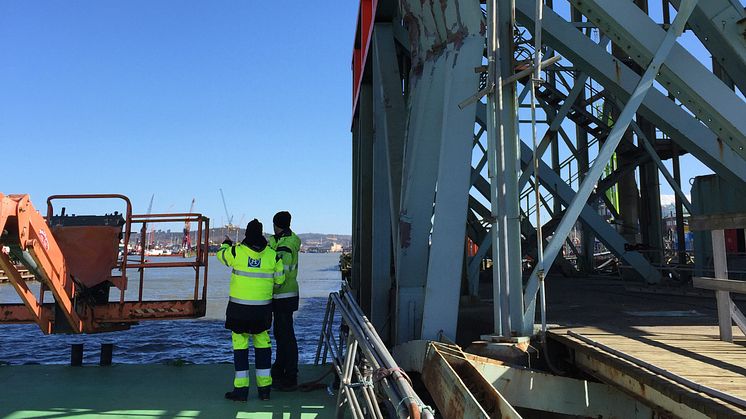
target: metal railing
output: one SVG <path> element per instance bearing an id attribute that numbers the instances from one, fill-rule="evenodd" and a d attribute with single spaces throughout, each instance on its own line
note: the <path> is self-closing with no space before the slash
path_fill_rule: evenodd
<path id="1" fill-rule="evenodd" d="M 0 301 L 0 323 L 37 323 L 44 333 L 94 333 L 128 329 L 131 325 L 145 320 L 186 319 L 202 317 L 206 311 L 209 238 L 209 219 L 200 214 L 190 213 L 133 215 L 131 202 L 126 196 L 115 194 L 79 195 L 56 195 L 48 197 L 46 220 L 35 210 L 27 195 L 14 195 L 6 197 L 0 193 L 4 211 L 0 215 L 0 231 L 7 230 L 11 232 L 0 237 L 0 268 L 21 297 L 23 303 L 7 303 Z M 196 254 L 190 261 L 185 254 L 183 260 L 160 262 L 145 260 L 145 234 L 148 226 L 156 223 L 196 224 Z M 191 270 L 194 280 L 190 297 L 170 300 L 146 300 L 143 295 L 145 270 L 152 268 L 183 268 Z M 88 200 L 119 199 L 125 203 L 126 209 L 123 214 L 115 213 L 102 216 L 79 216 L 84 221 L 77 223 L 75 215 L 66 215 L 64 208 L 59 216 L 55 216 L 53 202 L 57 200 Z M 139 260 L 131 260 L 130 241 L 134 225 L 142 225 L 141 231 Z M 135 291 L 128 286 L 128 270 L 138 270 L 139 280 Z M 38 294 L 32 292 L 27 283 L 32 280 L 39 280 Z M 54 321 L 58 307 L 68 322 Z M 111 287 L 119 288 L 118 298 L 109 299 Z M 124 299 L 127 289 L 137 292 L 137 298 Z M 104 217 L 103 224 L 87 224 L 87 218 L 99 219 Z M 44 301 L 46 291 L 52 291 L 54 302 Z M 67 255 L 62 240 L 79 246 L 67 247 Z M 84 278 L 74 272 L 82 272 L 89 276 Z"/>
<path id="2" fill-rule="evenodd" d="M 432 409 L 423 403 L 413 389 L 409 378 L 398 366 L 373 326 L 363 313 L 359 306 L 347 288 L 343 287 L 343 291 L 330 293 L 315 358 L 315 365 L 331 362 L 340 382 L 336 415 L 338 419 L 345 416 L 345 405 L 353 418 L 382 418 L 387 417 L 410 418 L 434 418 Z"/>
<path id="3" fill-rule="evenodd" d="M 209 218 L 197 213 L 133 214 L 131 202 L 128 197 L 118 194 L 87 194 L 83 195 L 52 195 L 47 200 L 47 220 L 51 220 L 54 214 L 53 200 L 62 200 L 120 199 L 126 203 L 126 211 L 123 215 L 125 221 L 121 244 L 122 250 L 113 269 L 120 271 L 122 275 L 109 280 L 120 289 L 119 304 L 125 304 L 125 292 L 128 288 L 128 269 L 136 269 L 138 273 L 137 302 L 143 303 L 144 282 L 145 270 L 153 268 L 192 268 L 194 272 L 194 282 L 192 302 L 200 304 L 195 313 L 189 313 L 188 317 L 204 315 L 204 309 L 206 305 L 207 287 L 207 271 L 209 255 Z M 189 259 L 185 253 L 183 261 L 153 262 L 145 259 L 145 252 L 148 245 L 146 238 L 149 225 L 164 223 L 176 223 L 181 224 L 186 223 L 197 225 L 195 255 Z M 132 233 L 134 230 L 133 225 L 140 225 L 138 261 L 130 259 Z M 173 315 L 173 310 L 156 310 L 151 317 L 158 318 L 163 317 L 167 318 Z M 170 308 L 167 306 L 160 309 Z"/>

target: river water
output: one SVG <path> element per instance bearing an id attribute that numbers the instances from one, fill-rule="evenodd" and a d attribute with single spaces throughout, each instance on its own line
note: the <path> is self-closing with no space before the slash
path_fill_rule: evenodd
<path id="1" fill-rule="evenodd" d="M 0 325 L 0 364 L 67 364 L 70 358 L 70 345 L 74 343 L 84 343 L 84 363 L 98 363 L 100 344 L 105 343 L 114 343 L 114 362 L 139 364 L 152 363 L 185 362 L 198 364 L 232 362 L 230 332 L 223 327 L 225 308 L 227 304 L 230 270 L 212 257 L 209 262 L 207 314 L 204 318 L 193 320 L 161 321 L 143 322 L 126 331 L 89 335 L 44 335 L 36 325 Z M 340 290 L 341 278 L 338 266 L 339 254 L 324 254 L 300 254 L 299 267 L 299 280 L 301 297 L 299 310 L 295 314 L 295 328 L 299 346 L 300 363 L 312 363 L 321 328 L 328 293 Z M 191 299 L 193 294 L 194 276 L 192 268 L 182 269 L 148 269 L 145 276 L 144 300 Z M 10 284 L 0 284 L 0 303 L 21 302 Z M 136 298 L 137 271 L 128 272 L 132 297 L 127 294 L 127 299 Z M 160 257 L 158 262 L 166 260 Z"/>

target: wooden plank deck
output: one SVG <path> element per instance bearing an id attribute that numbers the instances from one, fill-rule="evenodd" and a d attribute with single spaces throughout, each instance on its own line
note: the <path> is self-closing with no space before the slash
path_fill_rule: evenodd
<path id="1" fill-rule="evenodd" d="M 572 349 L 575 365 L 602 380 L 621 387 L 626 391 L 655 404 L 677 416 L 686 417 L 746 417 L 746 406 L 698 391 L 692 386 L 677 382 L 640 365 L 625 359 L 623 355 L 612 353 L 617 351 L 696 383 L 728 394 L 739 399 L 746 399 L 746 340 L 742 336 L 733 343 L 719 341 L 717 326 L 670 325 L 660 326 L 629 326 L 624 327 L 584 326 L 554 328 L 550 332 L 550 338 Z M 568 330 L 614 350 L 609 351 L 569 334 Z M 734 328 L 734 337 L 738 337 L 741 332 Z"/>

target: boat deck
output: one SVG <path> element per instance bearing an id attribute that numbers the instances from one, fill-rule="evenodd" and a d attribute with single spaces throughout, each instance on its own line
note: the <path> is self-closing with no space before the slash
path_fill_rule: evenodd
<path id="1" fill-rule="evenodd" d="M 576 366 L 602 380 L 616 385 L 640 398 L 647 399 L 680 417 L 746 417 L 746 349 L 742 342 L 731 343 L 719 341 L 717 326 L 668 325 L 662 326 L 628 326 L 623 328 L 590 326 L 562 327 L 551 330 L 550 337 L 570 348 Z M 708 394 L 703 386 L 715 391 Z M 738 336 L 740 332 L 734 329 L 734 336 Z M 680 378 L 671 377 L 668 372 Z"/>
<path id="2" fill-rule="evenodd" d="M 255 387 L 251 389 L 248 403 L 226 401 L 222 395 L 232 387 L 232 364 L 174 366 L 166 365 L 116 365 L 109 367 L 76 367 L 44 365 L 0 366 L 0 418 L 52 418 L 73 416 L 77 418 L 97 417 L 122 418 L 282 418 L 305 419 L 334 417 L 336 396 L 330 396 L 325 389 L 308 392 L 273 392 L 271 402 L 262 402 L 257 399 Z M 300 381 L 310 381 L 323 375 L 329 367 L 304 366 L 300 369 Z M 331 382 L 331 375 L 324 380 Z"/>

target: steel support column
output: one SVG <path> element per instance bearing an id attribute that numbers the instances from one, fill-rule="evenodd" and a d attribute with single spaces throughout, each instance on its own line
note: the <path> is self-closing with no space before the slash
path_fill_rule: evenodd
<path id="1" fill-rule="evenodd" d="M 426 281 L 432 216 L 440 148 L 439 126 L 430 122 L 442 120 L 442 87 L 444 83 L 444 71 L 437 71 L 434 61 L 427 61 L 422 64 L 422 73 L 410 75 L 410 92 L 408 108 L 408 124 L 402 173 L 402 187 L 397 244 L 397 260 L 396 281 L 397 288 L 396 341 L 400 343 L 417 338 L 421 328 L 421 316 L 424 299 L 424 289 Z"/>
<path id="2" fill-rule="evenodd" d="M 466 131 L 457 103 L 474 92 L 477 87 L 476 81 L 467 89 L 467 83 L 449 66 L 456 65 L 464 69 L 468 62 L 472 69 L 480 64 L 480 55 L 473 62 L 464 48 L 471 36 L 484 41 L 480 33 L 482 14 L 477 2 L 462 0 L 447 3 L 409 0 L 401 2 L 402 10 L 410 34 L 412 66 L 409 76 L 409 102 L 399 226 L 397 265 L 398 306 L 397 311 L 397 341 L 402 342 L 416 338 L 425 330 L 432 334 L 439 315 L 433 311 L 436 306 L 441 310 L 447 305 L 449 311 L 457 310 L 463 263 L 463 246 L 470 171 L 469 166 L 474 119 L 473 113 Z M 442 155 L 451 151 L 452 142 L 465 141 L 466 157 Z M 442 257 L 448 254 L 457 270 L 449 267 L 442 273 L 434 271 L 428 277 L 428 264 L 432 270 L 439 270 L 446 261 L 431 259 L 435 256 Z M 453 291 L 455 282 L 457 291 L 448 295 L 446 301 L 436 299 L 442 295 L 439 286 Z M 459 162 L 465 166 L 451 180 L 449 171 Z M 463 211 L 460 203 L 453 205 L 446 198 L 458 199 L 463 194 Z M 425 285 L 433 292 L 425 308 Z M 456 219 L 449 220 L 447 213 L 459 214 Z M 423 327 L 423 311 L 428 313 L 427 321 Z M 433 239 L 431 249 L 431 233 L 443 238 Z M 434 201 L 437 181 L 438 201 Z M 434 214 L 436 224 L 434 230 L 432 222 Z M 453 55 L 446 51 L 457 51 Z"/>
<path id="3" fill-rule="evenodd" d="M 522 260 L 520 226 L 519 179 L 516 82 L 503 85 L 503 79 L 513 74 L 513 22 L 512 0 L 495 0 L 488 2 L 488 40 L 489 82 L 494 88 L 493 94 L 488 95 L 487 112 L 487 125 L 491 200 L 493 223 L 491 228 L 492 240 L 494 321 L 496 334 L 506 336 L 523 329 L 523 300 L 520 294 L 522 287 Z"/>
<path id="4" fill-rule="evenodd" d="M 427 283 L 424 306 L 421 339 L 436 339 L 440 330 L 450 338 L 455 340 L 462 271 L 464 260 L 465 223 L 469 199 L 472 146 L 476 105 L 472 104 L 461 109 L 458 105 L 468 93 L 478 90 L 479 76 L 472 70 L 480 64 L 484 45 L 483 36 L 478 32 L 465 39 L 458 48 L 448 46 L 441 62 L 447 73 L 444 89 L 444 108 L 442 122 L 440 160 L 438 171 L 437 193 L 434 210 L 432 240 L 429 257 Z M 479 28 L 478 19 L 470 26 Z"/>
<path id="5" fill-rule="evenodd" d="M 660 193 L 659 171 L 657 163 L 660 160 L 655 150 L 645 147 L 653 160 L 640 166 L 640 178 L 641 206 L 640 229 L 643 238 L 642 242 L 652 249 L 646 256 L 654 263 L 663 263 L 663 232 Z M 640 134 L 642 134 L 650 141 L 655 141 L 655 127 L 639 115 L 637 124 Z M 649 141 L 641 140 L 638 134 L 638 144 Z"/>
<path id="6" fill-rule="evenodd" d="M 402 182 L 402 165 L 406 119 L 406 108 L 402 90 L 402 83 L 394 39 L 392 24 L 384 23 L 377 23 L 374 28 L 373 41 L 373 73 L 376 102 L 376 129 L 377 138 L 383 138 L 387 159 L 387 175 L 390 202 L 392 237 L 398 237 L 398 220 Z"/>
<path id="7" fill-rule="evenodd" d="M 359 131 L 357 153 L 357 158 L 359 171 L 357 180 L 358 228 L 357 247 L 353 249 L 354 257 L 357 261 L 357 285 L 358 298 L 365 313 L 370 315 L 371 304 L 372 244 L 373 211 L 373 92 L 371 84 L 363 83 L 360 88 L 360 92 L 358 108 L 359 115 L 358 126 Z"/>
<path id="8" fill-rule="evenodd" d="M 393 258 L 393 243 L 398 231 L 398 219 L 401 184 L 401 167 L 402 163 L 405 119 L 404 110 L 404 102 L 391 24 L 377 23 L 374 28 L 372 49 L 373 53 L 372 70 L 374 105 L 373 188 L 373 223 L 372 234 L 373 250 L 371 296 L 372 300 L 370 318 L 382 337 L 388 342 L 392 336 L 390 325 L 395 313 L 393 303 L 390 299 L 393 282 L 392 269 L 395 265 Z"/>

